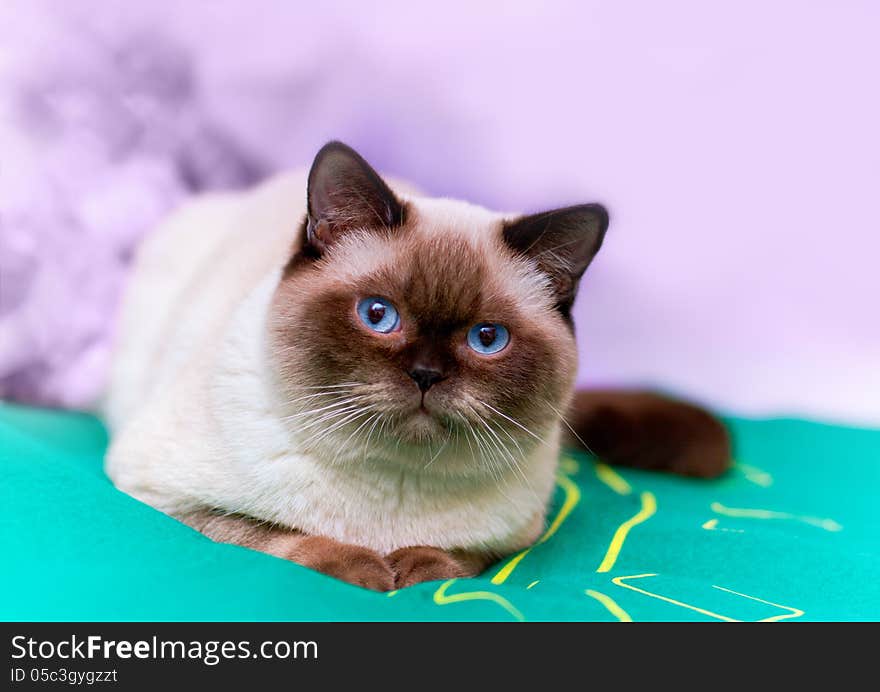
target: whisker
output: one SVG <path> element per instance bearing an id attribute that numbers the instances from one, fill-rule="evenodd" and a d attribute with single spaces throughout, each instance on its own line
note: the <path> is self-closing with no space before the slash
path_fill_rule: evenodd
<path id="1" fill-rule="evenodd" d="M 503 442 L 489 422 L 482 418 L 474 408 L 470 406 L 468 407 L 478 416 L 479 420 L 494 439 L 494 444 L 501 454 L 503 459 L 510 470 L 518 475 L 523 481 L 531 494 L 540 502 L 540 499 L 521 467 L 508 448 Z M 515 441 L 512 436 L 507 433 L 511 440 Z M 517 443 L 517 447 L 522 451 Z M 523 453 L 523 458 L 525 461 L 525 456 Z"/>
<path id="2" fill-rule="evenodd" d="M 477 446 L 480 456 L 481 462 L 486 463 L 488 462 L 488 458 L 487 449 L 482 438 L 478 430 L 474 427 L 470 421 L 465 418 L 465 419 L 468 424 L 467 430 L 473 435 L 474 442 Z"/>
<path id="3" fill-rule="evenodd" d="M 509 473 L 511 470 L 510 462 L 502 456 L 495 454 L 490 454 L 486 458 L 493 476 L 496 480 L 496 485 L 500 493 L 513 505 L 513 501 L 504 491 L 502 485 L 511 483 L 509 475 L 505 473 L 505 468 Z M 487 450 L 490 450 L 488 442 L 488 437 L 481 433 L 479 436 L 484 442 Z M 475 434 L 481 432 L 475 429 Z"/>
<path id="4" fill-rule="evenodd" d="M 369 445 L 376 427 L 381 420 L 383 427 L 386 421 L 382 419 L 382 413 L 381 411 L 377 413 L 374 421 L 368 432 L 364 445 L 363 462 L 366 463 L 369 450 Z"/>
<path id="5" fill-rule="evenodd" d="M 491 438 L 486 437 L 487 443 L 491 443 L 499 455 L 499 458 L 503 460 L 511 471 L 514 470 L 510 467 L 510 463 L 504 454 L 504 445 L 485 420 L 472 406 L 468 405 L 468 407 L 474 414 L 477 418 L 479 423 L 491 434 Z"/>
<path id="6" fill-rule="evenodd" d="M 368 411 L 358 411 L 343 420 L 337 422 L 326 429 L 311 437 L 307 441 L 303 443 L 304 447 L 314 448 L 318 446 L 322 443 L 336 431 L 348 424 L 353 423 L 363 416 L 368 415 Z"/>
<path id="7" fill-rule="evenodd" d="M 480 400 L 480 403 L 495 413 L 501 416 L 531 436 L 538 441 L 544 443 L 545 441 L 540 437 L 513 418 L 505 414 L 486 402 Z"/>
<path id="8" fill-rule="evenodd" d="M 292 415 L 282 417 L 282 420 L 294 420 L 303 417 L 311 416 L 318 413 L 342 406 L 353 404 L 369 397 L 364 395 L 359 396 L 351 397 L 334 402 L 316 409 L 308 409 Z"/>
<path id="9" fill-rule="evenodd" d="M 495 446 L 501 453 L 512 470 L 518 473 L 527 484 L 528 482 L 521 470 L 520 466 L 510 451 L 495 431 L 490 421 L 486 420 L 485 424 L 488 431 L 492 436 Z"/>
<path id="10" fill-rule="evenodd" d="M 340 419 L 330 424 L 327 428 L 322 429 L 308 437 L 302 444 L 304 446 L 313 446 L 324 439 L 333 432 L 348 423 L 360 417 L 369 413 L 369 409 L 365 410 L 361 408 L 357 407 L 353 412 L 349 412 Z"/>
<path id="11" fill-rule="evenodd" d="M 480 454 L 481 461 L 489 466 L 490 469 L 494 472 L 498 470 L 496 466 L 497 460 L 493 455 L 486 440 L 481 432 L 475 428 L 471 428 L 472 432 L 474 436 L 474 440 L 478 447 Z"/>
<path id="12" fill-rule="evenodd" d="M 340 446 L 340 449 L 345 449 L 353 437 L 372 420 L 380 414 L 377 413 L 372 413 L 372 415 L 368 416 L 365 420 L 358 425 L 358 426 Z M 371 411 L 368 406 L 365 410 Z"/>
<path id="13" fill-rule="evenodd" d="M 499 460 L 493 456 L 484 454 L 484 442 L 470 420 L 458 411 L 459 417 L 464 421 L 465 425 L 464 429 L 466 434 L 465 438 L 471 451 L 472 458 L 477 464 L 474 447 L 471 443 L 471 436 L 480 450 L 480 456 L 481 460 L 491 474 L 496 484 L 499 493 L 513 506 L 514 502 L 504 490 L 503 485 L 506 481 Z"/>
<path id="14" fill-rule="evenodd" d="M 343 426 L 347 423 L 358 418 L 362 415 L 370 414 L 370 409 L 359 407 L 354 407 L 354 410 L 348 412 L 342 416 L 336 416 L 337 420 L 329 425 L 325 428 L 317 433 L 317 435 L 325 436 Z"/>
<path id="15" fill-rule="evenodd" d="M 598 456 L 568 422 L 561 412 L 557 409 L 548 401 L 544 400 L 545 404 L 558 415 L 560 419 L 576 438 L 592 456 Z"/>
<path id="16" fill-rule="evenodd" d="M 499 422 L 498 429 L 506 435 L 516 447 L 524 463 L 528 462 L 525 452 L 519 444 L 515 437 L 513 437 Z"/>
<path id="17" fill-rule="evenodd" d="M 364 383 L 356 382 L 349 382 L 347 383 L 341 383 L 330 385 L 306 386 L 299 387 L 299 389 L 308 390 L 327 390 L 350 387 L 360 386 L 364 386 Z"/>
<path id="18" fill-rule="evenodd" d="M 447 445 L 449 441 L 451 436 L 447 436 L 447 438 L 438 450 L 427 464 L 422 468 L 425 470 L 438 458 L 443 451 Z"/>
<path id="19" fill-rule="evenodd" d="M 340 390 L 333 390 L 331 391 L 319 392 L 291 399 L 286 402 L 292 404 L 298 403 L 316 398 L 342 396 L 354 394 L 351 390 L 346 391 Z"/>
<path id="20" fill-rule="evenodd" d="M 461 416 L 467 425 L 469 426 L 465 428 L 465 434 L 466 432 L 465 438 L 467 442 L 468 446 L 470 450 L 473 462 L 476 464 L 476 459 L 473 447 L 471 443 L 470 437 L 469 432 L 470 434 L 470 427 L 466 419 L 462 416 Z"/>
<path id="21" fill-rule="evenodd" d="M 297 427 L 297 432 L 302 432 L 323 424 L 334 419 L 341 415 L 362 408 L 353 404 L 343 408 L 335 409 L 324 414 L 310 421 L 303 425 Z"/>

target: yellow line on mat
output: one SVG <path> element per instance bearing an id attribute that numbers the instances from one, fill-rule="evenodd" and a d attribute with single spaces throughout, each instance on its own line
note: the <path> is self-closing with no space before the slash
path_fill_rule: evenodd
<path id="1" fill-rule="evenodd" d="M 719 528 L 718 525 L 719 521 L 716 517 L 705 522 L 701 527 L 706 530 L 713 530 L 722 532 L 737 533 L 744 533 L 745 531 L 741 529 Z"/>
<path id="2" fill-rule="evenodd" d="M 584 593 L 600 602 L 605 608 L 621 622 L 632 622 L 632 617 L 610 597 L 598 591 L 587 589 Z"/>
<path id="3" fill-rule="evenodd" d="M 600 462 L 595 464 L 595 472 L 599 480 L 601 481 L 619 495 L 628 495 L 632 493 L 632 488 L 629 483 L 609 466 Z"/>
<path id="4" fill-rule="evenodd" d="M 450 595 L 446 594 L 447 589 L 458 580 L 452 579 L 443 583 L 435 592 L 433 598 L 434 602 L 439 606 L 468 601 L 482 600 L 494 602 L 503 608 L 513 617 L 519 621 L 525 621 L 525 617 L 515 606 L 502 596 L 488 591 L 474 591 L 466 592 Z"/>
<path id="5" fill-rule="evenodd" d="M 657 594 L 644 590 L 626 583 L 622 580 L 629 579 L 639 579 L 657 576 L 657 573 L 646 573 L 646 574 L 616 577 L 612 579 L 613 583 L 624 588 L 632 590 L 650 597 L 658 599 L 723 621 L 734 622 L 739 622 L 738 620 L 706 610 Z"/>
<path id="6" fill-rule="evenodd" d="M 539 540 L 532 546 L 522 551 L 513 557 L 506 563 L 501 568 L 491 579 L 492 584 L 499 585 L 505 582 L 517 566 L 535 546 L 545 542 L 554 535 L 579 502 L 581 497 L 580 489 L 569 477 L 561 473 L 557 477 L 557 484 L 564 490 L 565 498 L 562 506 L 551 524 Z"/>
<path id="7" fill-rule="evenodd" d="M 723 591 L 745 598 L 776 607 L 790 612 L 785 614 L 774 616 L 757 621 L 759 622 L 773 622 L 802 616 L 805 612 L 799 609 L 778 604 L 731 590 L 714 584 L 713 588 Z"/>
<path id="8" fill-rule="evenodd" d="M 645 521 L 656 513 L 656 497 L 651 493 L 646 491 L 640 494 L 641 508 L 638 513 L 620 525 L 614 535 L 604 558 L 596 572 L 603 573 L 610 571 L 617 559 L 629 532 L 633 527 Z"/>
<path id="9" fill-rule="evenodd" d="M 702 614 L 720 620 L 730 622 L 740 622 L 742 621 L 722 615 L 636 587 L 623 581 L 639 579 L 658 576 L 652 572 L 646 574 L 616 577 L 611 580 L 614 584 L 637 592 Z M 783 614 L 761 619 L 756 622 L 773 622 L 802 616 L 805 612 L 799 609 L 775 603 L 719 586 L 713 584 L 713 588 L 745 598 L 788 611 Z"/>
<path id="10" fill-rule="evenodd" d="M 770 487 L 773 483 L 773 477 L 767 472 L 759 468 L 746 464 L 736 462 L 734 467 L 741 471 L 747 480 L 757 485 L 764 487 Z"/>
<path id="11" fill-rule="evenodd" d="M 793 515 L 789 513 L 763 509 L 733 508 L 727 507 L 718 502 L 713 502 L 710 506 L 712 511 L 725 516 L 741 518 L 770 519 L 782 519 L 798 521 L 833 532 L 841 531 L 843 527 L 837 522 L 832 519 Z"/>
<path id="12" fill-rule="evenodd" d="M 565 493 L 565 498 L 562 506 L 550 526 L 537 543 L 543 543 L 553 536 L 563 523 L 580 500 L 581 495 L 580 490 L 576 484 L 568 477 L 560 474 L 557 478 L 557 482 L 563 489 Z"/>

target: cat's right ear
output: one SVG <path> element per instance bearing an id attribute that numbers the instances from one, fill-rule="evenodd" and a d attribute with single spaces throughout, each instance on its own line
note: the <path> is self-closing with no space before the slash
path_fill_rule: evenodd
<path id="1" fill-rule="evenodd" d="M 325 145 L 317 154 L 308 177 L 308 196 L 307 218 L 303 251 L 314 257 L 320 257 L 335 242 L 349 231 L 368 228 L 391 228 L 403 224 L 404 207 L 378 173 L 352 148 L 338 141 L 334 141 Z"/>

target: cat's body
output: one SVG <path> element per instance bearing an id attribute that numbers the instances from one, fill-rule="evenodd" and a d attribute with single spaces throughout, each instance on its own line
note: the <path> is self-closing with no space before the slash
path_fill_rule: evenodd
<path id="1" fill-rule="evenodd" d="M 117 487 L 221 540 L 248 545 L 376 589 L 428 579 L 476 573 L 491 559 L 530 545 L 541 532 L 553 484 L 561 436 L 560 416 L 571 404 L 577 356 L 568 312 L 581 274 L 598 249 L 607 219 L 595 206 L 517 221 L 462 202 L 422 198 L 400 184 L 392 191 L 349 149 L 333 144 L 311 171 L 280 176 L 249 192 L 199 199 L 175 214 L 151 235 L 140 251 L 123 310 L 105 412 L 113 437 L 105 468 Z M 582 407 L 591 421 L 597 411 L 632 430 L 629 414 L 603 408 L 600 402 Z M 717 446 L 710 464 L 715 472 L 726 462 L 726 448 Z M 387 308 L 399 319 L 393 329 L 382 331 Z M 573 243 L 580 256 L 567 258 L 565 246 Z M 586 226 L 580 236 L 568 218 Z M 509 331 L 509 343 L 492 350 Z"/>
<path id="2" fill-rule="evenodd" d="M 512 468 L 504 470 L 501 484 L 491 475 L 450 479 L 439 459 L 423 470 L 432 457 L 426 456 L 409 469 L 364 454 L 363 445 L 352 445 L 356 462 L 343 467 L 299 450 L 297 426 L 283 420 L 286 411 L 267 363 L 267 318 L 273 295 L 294 245 L 297 221 L 304 216 L 306 172 L 284 175 L 248 193 L 209 197 L 182 209 L 151 236 L 140 252 L 120 329 L 119 345 L 106 410 L 113 436 L 106 469 L 119 488 L 166 512 L 177 516 L 207 508 L 239 513 L 387 553 L 409 545 L 486 548 L 505 553 L 528 544 L 539 533 L 555 470 L 559 430 L 550 431 L 550 441 L 522 468 L 523 478 Z M 482 212 L 459 202 L 445 202 L 461 217 Z"/>

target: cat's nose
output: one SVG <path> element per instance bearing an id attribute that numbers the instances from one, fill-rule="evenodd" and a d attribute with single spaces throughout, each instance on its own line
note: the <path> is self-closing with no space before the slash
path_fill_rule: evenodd
<path id="1" fill-rule="evenodd" d="M 445 378 L 444 374 L 440 371 L 432 368 L 416 367 L 408 372 L 409 376 L 416 382 L 422 392 L 426 392 L 431 386 Z"/>

